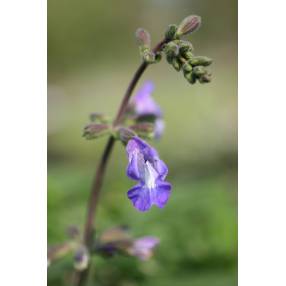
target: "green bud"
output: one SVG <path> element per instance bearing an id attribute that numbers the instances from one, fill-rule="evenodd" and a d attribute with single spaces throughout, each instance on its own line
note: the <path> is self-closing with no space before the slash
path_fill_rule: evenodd
<path id="1" fill-rule="evenodd" d="M 197 76 L 199 77 L 206 74 L 207 73 L 206 69 L 202 66 L 195 66 L 193 69 L 193 73 Z"/>
<path id="2" fill-rule="evenodd" d="M 140 47 L 147 47 L 147 48 L 151 46 L 151 37 L 148 31 L 142 28 L 138 28 L 136 31 L 135 35 L 137 42 Z"/>
<path id="3" fill-rule="evenodd" d="M 186 53 L 193 50 L 193 47 L 191 43 L 187 41 L 180 41 L 179 44 L 179 50 L 180 54 L 184 55 Z"/>
<path id="4" fill-rule="evenodd" d="M 197 77 L 196 76 L 194 73 L 190 72 L 191 73 L 185 73 L 184 76 L 190 84 L 195 84 L 196 82 Z"/>
<path id="5" fill-rule="evenodd" d="M 203 75 L 199 78 L 199 82 L 203 84 L 205 83 L 209 83 L 211 80 L 211 75 L 209 72 L 207 75 L 207 73 Z"/>
<path id="6" fill-rule="evenodd" d="M 192 66 L 188 63 L 184 63 L 182 67 L 182 68 L 185 74 L 186 73 L 190 73 L 192 70 Z"/>
<path id="7" fill-rule="evenodd" d="M 179 48 L 177 44 L 172 41 L 165 45 L 164 50 L 165 54 L 168 56 L 173 57 L 178 56 L 179 52 Z"/>
<path id="8" fill-rule="evenodd" d="M 106 135 L 111 134 L 111 125 L 107 124 L 104 124 L 92 123 L 85 126 L 83 134 L 83 138 L 84 137 L 89 140 L 89 139 L 93 139 Z"/>
<path id="9" fill-rule="evenodd" d="M 166 59 L 169 64 L 172 64 L 174 57 L 172 56 L 166 55 Z"/>
<path id="10" fill-rule="evenodd" d="M 188 34 L 192 33 L 197 30 L 198 30 L 201 24 L 201 16 L 191 15 L 187 17 L 180 23 L 180 24 L 177 30 L 177 36 L 187 35 Z"/>
<path id="11" fill-rule="evenodd" d="M 193 55 L 191 51 L 188 51 L 183 54 L 183 55 L 186 60 L 189 60 L 193 58 Z"/>
<path id="12" fill-rule="evenodd" d="M 167 30 L 165 34 L 165 38 L 168 42 L 169 41 L 173 40 L 177 38 L 176 35 L 177 29 L 177 25 L 173 24 L 172 24 L 170 25 L 169 25 Z"/>
<path id="13" fill-rule="evenodd" d="M 197 56 L 190 59 L 190 64 L 193 66 L 208 66 L 212 63 L 212 59 L 209 58 L 204 56 Z"/>
<path id="14" fill-rule="evenodd" d="M 176 58 L 173 58 L 172 65 L 176 71 L 180 71 L 182 66 L 181 62 Z"/>
<path id="15" fill-rule="evenodd" d="M 155 61 L 156 63 L 160 62 L 162 58 L 162 54 L 160 53 L 156 53 L 155 56 Z"/>

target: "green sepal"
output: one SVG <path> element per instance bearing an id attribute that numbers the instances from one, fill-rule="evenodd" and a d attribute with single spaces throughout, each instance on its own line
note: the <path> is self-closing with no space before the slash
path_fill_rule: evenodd
<path id="1" fill-rule="evenodd" d="M 83 136 L 84 137 L 89 140 L 94 139 L 107 135 L 111 135 L 112 133 L 112 126 L 109 124 L 93 123 L 89 123 L 91 124 L 86 125 L 84 129 Z"/>

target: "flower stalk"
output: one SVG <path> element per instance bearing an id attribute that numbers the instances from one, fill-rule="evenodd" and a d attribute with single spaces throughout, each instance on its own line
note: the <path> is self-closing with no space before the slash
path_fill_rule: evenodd
<path id="1" fill-rule="evenodd" d="M 98 200 L 107 164 L 114 146 L 115 140 L 114 136 L 110 136 L 107 142 L 103 153 L 95 174 L 88 203 L 88 209 L 87 213 L 85 226 L 84 231 L 84 243 L 89 250 L 92 245 L 92 241 L 94 232 L 94 228 L 95 216 Z M 147 62 L 143 61 L 138 68 L 135 73 L 128 87 L 122 100 L 116 116 L 113 122 L 113 127 L 118 126 L 121 122 L 123 118 L 125 112 L 128 106 L 129 101 L 133 91 L 140 78 L 148 66 L 149 65 Z M 82 271 L 76 271 L 74 280 L 76 285 L 83 286 L 87 278 L 90 265 L 86 270 Z M 165 38 L 156 45 L 152 51 L 156 54 L 157 52 L 161 51 L 163 46 L 167 41 Z"/>

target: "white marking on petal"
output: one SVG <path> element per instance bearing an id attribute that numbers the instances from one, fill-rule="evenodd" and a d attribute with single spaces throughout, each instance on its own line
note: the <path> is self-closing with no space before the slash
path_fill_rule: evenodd
<path id="1" fill-rule="evenodd" d="M 156 180 L 158 176 L 158 174 L 149 161 L 146 161 L 145 166 L 144 180 L 146 185 L 148 189 L 154 189 L 156 185 Z"/>

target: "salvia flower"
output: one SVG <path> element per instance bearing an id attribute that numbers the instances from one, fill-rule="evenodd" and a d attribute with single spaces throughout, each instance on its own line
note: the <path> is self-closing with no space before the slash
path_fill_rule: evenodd
<path id="1" fill-rule="evenodd" d="M 145 261 L 151 258 L 153 254 L 155 248 L 160 242 L 158 238 L 152 236 L 148 236 L 136 238 L 133 238 L 130 234 L 127 228 L 119 227 L 114 227 L 105 231 L 100 236 L 97 242 L 96 248 L 95 250 L 99 253 L 105 256 L 113 256 L 116 254 L 121 254 L 133 256 L 138 258 L 141 260 Z"/>
<path id="2" fill-rule="evenodd" d="M 128 157 L 127 176 L 132 179 L 138 181 L 138 184 L 128 191 L 128 197 L 132 202 L 135 208 L 140 211 L 146 211 L 150 209 L 153 204 L 162 209 L 168 201 L 171 190 L 171 184 L 165 181 L 168 171 L 166 164 L 159 158 L 157 151 L 140 138 L 135 136 L 128 143 L 126 147 Z"/>
<path id="3" fill-rule="evenodd" d="M 130 255 L 138 257 L 139 259 L 144 261 L 148 260 L 152 257 L 154 249 L 159 243 L 160 242 L 158 238 L 151 236 L 148 236 L 144 237 L 134 240 L 133 244 L 127 250 Z"/>
<path id="4" fill-rule="evenodd" d="M 131 103 L 131 109 L 133 109 L 133 111 L 138 120 L 140 120 L 143 118 L 149 117 L 153 118 L 154 122 L 154 136 L 157 140 L 158 139 L 163 135 L 165 125 L 163 119 L 163 114 L 160 107 L 155 101 L 152 96 L 152 94 L 154 90 L 154 84 L 150 81 L 146 81 L 134 97 Z"/>
<path id="5" fill-rule="evenodd" d="M 154 90 L 154 84 L 150 81 L 146 81 L 134 97 L 132 101 L 134 105 L 134 109 L 137 116 L 145 116 L 152 115 L 157 117 L 161 117 L 162 116 L 162 112 L 159 106 L 154 100 L 152 97 L 152 94 Z"/>

